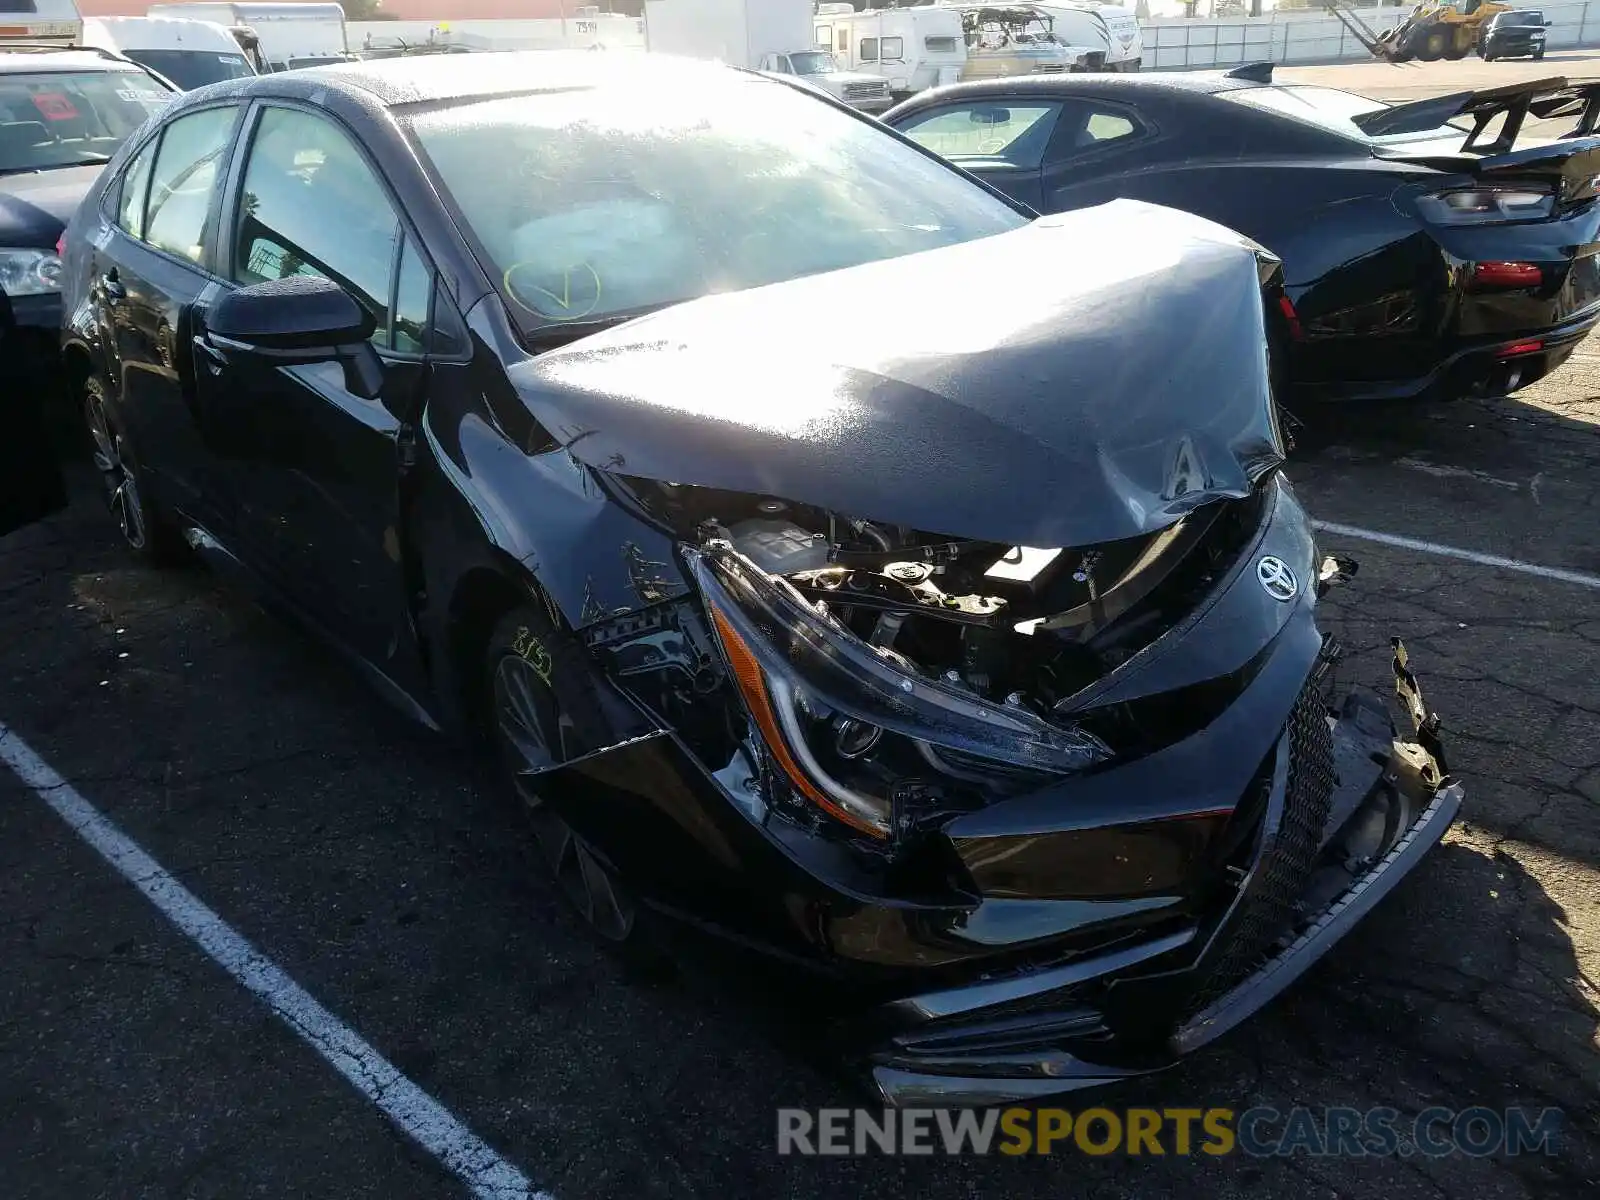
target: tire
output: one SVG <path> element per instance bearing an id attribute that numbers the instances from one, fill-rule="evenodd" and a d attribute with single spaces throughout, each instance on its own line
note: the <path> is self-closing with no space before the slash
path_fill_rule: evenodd
<path id="1" fill-rule="evenodd" d="M 92 462 L 101 479 L 107 505 L 116 520 L 126 547 L 136 556 L 153 566 L 175 565 L 187 558 L 187 549 L 180 535 L 153 503 L 128 438 L 107 403 L 105 389 L 99 378 L 92 376 L 84 382 L 84 418 L 91 444 Z"/>
<path id="2" fill-rule="evenodd" d="M 1535 52 L 1532 56 L 1534 61 L 1540 61 L 1545 57 L 1545 53 L 1542 49 Z"/>
<path id="3" fill-rule="evenodd" d="M 489 637 L 484 664 L 485 716 L 505 776 L 530 825 L 539 858 L 568 904 L 598 939 L 615 947 L 641 948 L 636 902 L 609 862 L 583 838 L 539 795 L 537 771 L 606 744 L 608 727 L 590 681 L 591 666 L 577 640 L 553 628 L 550 618 L 537 608 L 526 605 L 503 616 Z"/>
<path id="4" fill-rule="evenodd" d="M 1439 30 L 1433 30 L 1421 39 L 1417 51 L 1417 58 L 1426 62 L 1437 61 L 1443 57 L 1448 44 L 1445 34 Z"/>
<path id="5" fill-rule="evenodd" d="M 1458 41 L 1449 44 L 1443 53 L 1444 58 L 1451 61 L 1458 61 L 1467 57 L 1471 49 L 1470 44 L 1462 44 Z"/>

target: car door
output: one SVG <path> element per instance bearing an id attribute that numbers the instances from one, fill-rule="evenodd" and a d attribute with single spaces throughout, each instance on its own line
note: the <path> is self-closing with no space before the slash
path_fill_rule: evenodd
<path id="1" fill-rule="evenodd" d="M 202 397 L 216 455 L 227 464 L 245 553 L 281 594 L 329 634 L 404 686 L 416 672 L 399 535 L 399 487 L 411 426 L 426 381 L 425 346 L 434 274 L 374 164 L 345 128 L 318 111 L 285 103 L 265 103 L 252 114 L 246 143 L 231 175 L 218 258 L 230 286 L 251 285 L 304 273 L 335 280 L 374 316 L 373 342 L 386 366 L 382 393 L 372 400 L 349 391 L 338 363 L 277 367 L 225 362 L 208 353 L 202 328 L 194 345 Z"/>
<path id="2" fill-rule="evenodd" d="M 896 123 L 896 128 L 914 141 L 976 175 L 1013 198 L 1042 211 L 1042 165 L 1067 103 L 1055 98 L 1012 98 L 973 97 L 921 110 Z"/>
<path id="3" fill-rule="evenodd" d="M 219 488 L 205 446 L 197 408 L 192 357 L 187 352 L 195 303 L 214 281 L 208 247 L 216 218 L 219 187 L 242 109 L 237 102 L 206 107 L 183 115 L 160 128 L 130 159 L 119 180 L 106 189 L 106 204 L 91 235 L 91 303 L 111 372 L 109 404 L 139 457 L 141 469 L 165 507 L 182 510 L 202 524 L 223 529 L 229 524 L 226 488 Z"/>
<path id="4" fill-rule="evenodd" d="M 1057 123 L 1041 167 L 1039 210 L 1052 213 L 1102 203 L 1121 197 L 1154 198 L 1144 192 L 1153 183 L 1157 191 L 1162 187 L 1148 171 L 1156 130 L 1148 115 L 1128 105 L 1093 97 L 1072 99 Z"/>

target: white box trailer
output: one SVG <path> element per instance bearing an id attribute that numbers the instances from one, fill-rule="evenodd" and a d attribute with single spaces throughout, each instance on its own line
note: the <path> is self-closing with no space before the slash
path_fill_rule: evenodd
<path id="1" fill-rule="evenodd" d="M 721 61 L 739 67 L 756 68 L 767 54 L 788 54 L 812 48 L 812 0 L 646 0 L 644 10 L 646 47 L 650 52 Z"/>
<path id="2" fill-rule="evenodd" d="M 24 41 L 72 45 L 81 43 L 82 20 L 73 0 L 0 0 L 0 41 Z"/>
<path id="3" fill-rule="evenodd" d="M 246 27 L 259 39 L 261 55 L 270 71 L 342 61 L 349 58 L 343 8 L 336 3 L 247 3 L 158 3 L 149 6 L 148 15 L 186 18 L 214 22 L 231 28 Z"/>

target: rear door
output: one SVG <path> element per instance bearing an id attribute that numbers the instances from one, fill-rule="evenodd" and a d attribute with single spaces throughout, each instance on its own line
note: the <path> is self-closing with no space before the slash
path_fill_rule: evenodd
<path id="1" fill-rule="evenodd" d="M 217 364 L 198 351 L 202 401 L 217 435 L 211 443 L 225 462 L 249 557 L 292 602 L 328 633 L 404 685 L 415 667 L 401 551 L 400 490 L 412 421 L 427 383 L 426 342 L 431 313 L 434 273 L 416 238 L 409 234 L 379 169 L 345 127 L 314 109 L 273 102 L 256 108 L 242 159 L 235 167 L 223 227 L 221 261 L 229 286 L 251 285 L 302 273 L 333 279 L 373 314 L 377 328 L 372 341 L 386 365 L 385 389 L 376 400 L 350 393 L 338 363 L 261 370 Z"/>
<path id="2" fill-rule="evenodd" d="M 192 359 L 187 352 L 196 302 L 215 281 L 209 249 L 218 209 L 219 185 L 237 129 L 240 105 L 224 103 L 189 112 L 166 125 L 133 156 L 120 179 L 107 189 L 107 209 L 93 239 L 91 297 L 102 344 L 109 351 L 111 416 L 120 424 L 161 502 L 222 533 L 230 523 L 226 488 L 219 485 L 205 442 Z"/>

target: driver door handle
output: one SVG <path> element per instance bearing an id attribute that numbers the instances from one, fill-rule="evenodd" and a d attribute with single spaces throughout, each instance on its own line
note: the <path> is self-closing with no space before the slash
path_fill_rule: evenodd
<path id="1" fill-rule="evenodd" d="M 201 334 L 193 337 L 192 341 L 195 349 L 201 356 L 215 370 L 228 366 L 228 360 L 224 352 L 210 341 L 206 335 Z"/>

